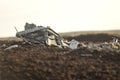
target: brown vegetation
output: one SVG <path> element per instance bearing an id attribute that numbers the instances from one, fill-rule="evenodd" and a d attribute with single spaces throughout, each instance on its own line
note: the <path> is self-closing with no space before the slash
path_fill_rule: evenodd
<path id="1" fill-rule="evenodd" d="M 75 39 L 79 41 L 87 41 L 90 42 L 88 41 L 93 42 L 106 42 L 104 41 L 108 42 L 112 41 L 113 37 L 115 37 L 119 39 L 120 39 L 120 36 L 116 35 L 106 34 L 102 33 L 100 34 L 89 34 L 85 35 L 71 36 L 65 36 L 64 38 L 68 39 L 69 40 Z"/>
<path id="2" fill-rule="evenodd" d="M 67 49 L 63 49 L 55 47 L 47 47 L 43 45 L 35 44 L 22 44 L 22 42 L 18 41 L 0 41 L 0 80 L 120 80 L 120 62 L 119 64 L 120 58 L 120 53 L 115 52 L 111 52 L 95 51 L 92 52 L 86 49 L 79 49 L 75 50 Z M 19 46 L 20 47 L 9 50 L 3 50 L 7 47 L 14 44 L 19 44 Z M 84 36 L 82 39 L 84 39 L 84 38 L 90 41 L 89 39 L 91 38 L 90 35 L 88 37 Z M 103 34 L 101 38 L 106 40 L 107 38 L 109 39 L 111 39 L 105 36 Z M 79 40 L 81 39 L 80 37 L 76 37 L 75 39 Z M 101 40 L 99 36 L 97 39 Z M 84 55 L 91 55 L 89 56 L 82 56 Z M 6 46 L 3 46 L 3 44 L 6 44 Z M 69 37 L 69 39 L 73 39 L 71 38 Z"/>

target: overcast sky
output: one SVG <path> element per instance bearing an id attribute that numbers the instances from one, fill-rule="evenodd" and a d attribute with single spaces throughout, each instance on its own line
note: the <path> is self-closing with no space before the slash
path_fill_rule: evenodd
<path id="1" fill-rule="evenodd" d="M 16 32 L 14 28 L 16 26 L 19 31 L 20 31 L 24 30 L 24 26 L 26 22 L 33 23 L 37 24 L 35 25 L 49 26 L 54 30 L 57 32 L 79 31 L 86 30 L 105 30 L 120 29 L 120 0 L 0 0 L 0 37 L 13 36 L 15 36 Z"/>

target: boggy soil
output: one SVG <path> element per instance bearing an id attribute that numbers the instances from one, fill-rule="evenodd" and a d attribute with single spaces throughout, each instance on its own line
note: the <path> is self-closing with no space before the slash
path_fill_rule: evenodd
<path id="1" fill-rule="evenodd" d="M 35 44 L 22 44 L 22 42 L 10 41 L 1 41 L 0 44 L 0 80 L 120 80 L 120 53 L 116 52 L 98 51 L 92 51 L 85 49 L 79 49 L 75 50 L 67 49 L 62 49 L 55 47 L 47 47 L 43 45 Z M 3 50 L 7 47 L 14 44 L 18 44 L 19 46 L 20 47 L 8 50 Z M 3 44 L 6 44 L 6 46 L 3 46 Z"/>

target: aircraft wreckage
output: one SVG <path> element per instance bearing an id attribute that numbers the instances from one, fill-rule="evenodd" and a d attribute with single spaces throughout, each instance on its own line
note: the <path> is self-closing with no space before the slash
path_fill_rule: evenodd
<path id="1" fill-rule="evenodd" d="M 27 23 L 25 25 L 25 30 L 20 32 L 18 32 L 16 33 L 16 37 L 21 38 L 26 42 L 39 43 L 51 46 L 52 45 L 62 47 L 68 46 L 64 41 L 64 39 L 57 33 L 49 27 L 37 26 L 35 24 L 31 24 Z"/>

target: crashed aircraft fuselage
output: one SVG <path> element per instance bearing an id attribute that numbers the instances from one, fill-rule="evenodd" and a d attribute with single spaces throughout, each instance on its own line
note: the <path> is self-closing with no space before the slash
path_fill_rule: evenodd
<path id="1" fill-rule="evenodd" d="M 26 23 L 25 28 L 25 30 L 20 32 L 18 32 L 16 33 L 16 37 L 23 38 L 23 40 L 24 40 L 28 42 L 39 43 L 47 45 L 51 45 L 50 46 L 52 45 L 57 46 L 67 46 L 67 43 L 66 45 L 60 35 L 50 28 L 49 27 L 37 26 L 33 24 L 30 24 Z"/>

